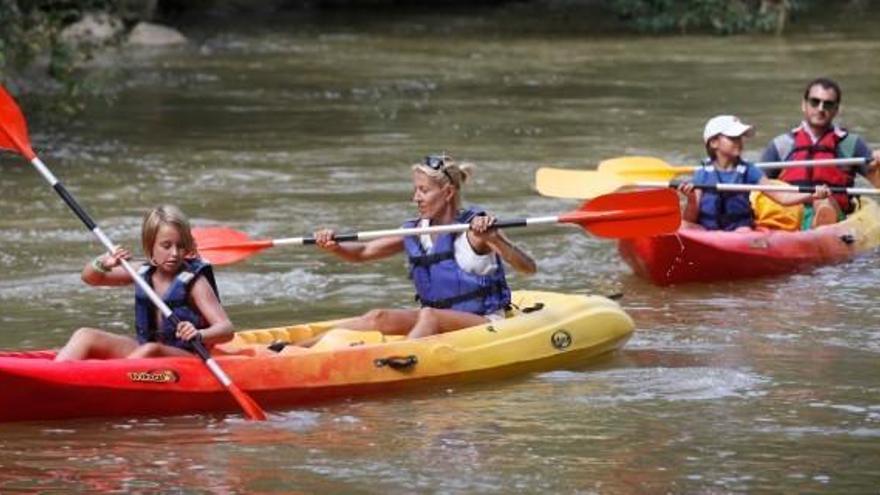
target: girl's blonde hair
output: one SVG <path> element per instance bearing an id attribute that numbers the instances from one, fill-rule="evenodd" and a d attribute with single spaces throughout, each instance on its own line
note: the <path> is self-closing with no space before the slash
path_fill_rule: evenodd
<path id="1" fill-rule="evenodd" d="M 185 253 L 185 257 L 191 257 L 197 255 L 197 246 L 192 234 L 189 221 L 185 214 L 177 207 L 172 205 L 160 205 L 147 212 L 144 217 L 142 227 L 142 243 L 144 252 L 148 260 L 152 261 L 153 255 L 153 247 L 160 227 L 164 225 L 169 225 L 177 229 L 180 235 Z"/>
<path id="2" fill-rule="evenodd" d="M 441 184 L 451 184 L 457 191 L 461 190 L 464 184 L 468 182 L 473 174 L 474 164 L 469 162 L 458 163 L 455 159 L 450 156 L 445 154 L 428 156 L 420 163 L 412 164 L 412 170 L 422 172 L 430 178 Z"/>

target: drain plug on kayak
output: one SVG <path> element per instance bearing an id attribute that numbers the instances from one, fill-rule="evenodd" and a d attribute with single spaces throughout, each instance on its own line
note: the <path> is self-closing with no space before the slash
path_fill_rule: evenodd
<path id="1" fill-rule="evenodd" d="M 572 338 L 570 333 L 564 329 L 560 329 L 552 334 L 550 340 L 553 347 L 559 350 L 563 350 L 569 347 L 572 342 Z"/>

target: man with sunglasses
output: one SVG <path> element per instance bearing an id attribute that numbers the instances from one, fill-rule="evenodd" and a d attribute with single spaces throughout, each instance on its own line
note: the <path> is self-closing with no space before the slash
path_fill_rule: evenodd
<path id="1" fill-rule="evenodd" d="M 798 127 L 773 139 L 762 154 L 761 161 L 790 161 L 861 157 L 866 159 L 866 164 L 859 166 L 796 167 L 768 173 L 769 177 L 775 177 L 795 185 L 815 186 L 821 184 L 843 187 L 853 187 L 856 173 L 861 174 L 875 187 L 880 187 L 880 174 L 877 169 L 880 162 L 880 151 L 872 151 L 861 137 L 835 125 L 834 120 L 839 110 L 842 94 L 840 87 L 835 81 L 827 78 L 817 78 L 806 86 L 801 106 L 804 119 Z M 806 230 L 840 221 L 855 208 L 850 196 L 843 194 L 835 194 L 829 198 L 816 200 L 805 208 L 802 230 Z"/>

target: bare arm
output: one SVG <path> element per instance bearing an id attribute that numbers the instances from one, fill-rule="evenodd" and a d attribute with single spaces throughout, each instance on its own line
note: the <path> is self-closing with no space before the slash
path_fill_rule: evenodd
<path id="1" fill-rule="evenodd" d="M 81 275 L 81 279 L 89 285 L 98 286 L 120 286 L 132 284 L 134 281 L 121 265 L 121 259 L 131 259 L 130 251 L 118 246 L 112 254 L 105 254 L 98 257 L 86 264 L 83 269 Z"/>
<path id="2" fill-rule="evenodd" d="M 699 207 L 701 199 L 702 191 L 694 188 L 693 184 L 688 182 L 683 182 L 678 186 L 678 190 L 686 197 L 687 201 L 684 209 L 682 213 L 682 219 L 687 222 L 694 223 L 698 223 L 699 213 Z"/>
<path id="3" fill-rule="evenodd" d="M 868 181 L 876 188 L 880 188 L 880 150 L 873 151 L 872 157 L 873 159 L 869 165 L 869 169 L 865 176 Z"/>
<path id="4" fill-rule="evenodd" d="M 340 258 L 350 262 L 366 262 L 385 258 L 403 251 L 404 247 L 403 237 L 396 236 L 377 239 L 367 242 L 351 242 L 337 243 L 333 238 L 334 231 L 330 230 L 323 230 L 315 233 L 316 245 L 326 251 L 330 252 Z"/>
<path id="5" fill-rule="evenodd" d="M 784 192 L 775 191 L 775 192 L 766 191 L 763 193 L 780 205 L 789 206 L 806 203 L 810 203 L 815 199 L 820 199 L 827 198 L 830 194 L 830 190 L 825 185 L 817 185 L 815 193 L 806 193 Z M 774 185 L 773 182 L 765 177 L 763 177 L 758 185 Z"/>
<path id="6" fill-rule="evenodd" d="M 491 227 L 495 221 L 495 217 L 484 215 L 474 217 L 471 223 L 471 229 L 467 233 L 469 242 L 477 253 L 482 254 L 493 251 L 520 273 L 533 274 L 538 270 L 533 258 L 515 244 L 500 230 Z"/>
<path id="7" fill-rule="evenodd" d="M 233 338 L 233 325 L 209 283 L 204 277 L 199 277 L 194 283 L 190 295 L 191 302 L 210 325 L 206 328 L 196 331 L 190 322 L 181 322 L 177 330 L 181 339 L 188 340 L 196 335 L 196 333 L 201 333 L 203 341 L 210 344 L 226 342 Z"/>

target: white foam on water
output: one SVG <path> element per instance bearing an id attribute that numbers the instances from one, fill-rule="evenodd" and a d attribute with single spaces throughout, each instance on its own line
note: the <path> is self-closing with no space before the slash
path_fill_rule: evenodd
<path id="1" fill-rule="evenodd" d="M 583 394 L 575 396 L 574 401 L 594 405 L 609 405 L 645 401 L 704 401 L 725 398 L 749 398 L 761 396 L 770 383 L 770 379 L 749 371 L 721 368 L 686 367 L 682 368 L 635 368 L 588 372 L 553 372 L 540 374 L 539 379 L 557 382 L 580 382 L 590 386 L 590 390 Z"/>
<path id="2" fill-rule="evenodd" d="M 318 412 L 312 411 L 292 410 L 294 411 L 286 411 L 278 414 L 273 422 L 273 427 L 301 432 L 306 431 L 311 431 L 317 429 L 320 425 L 322 418 L 322 414 Z"/>

